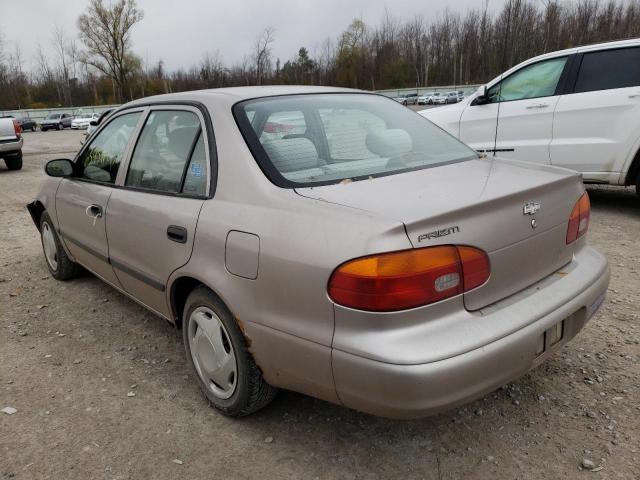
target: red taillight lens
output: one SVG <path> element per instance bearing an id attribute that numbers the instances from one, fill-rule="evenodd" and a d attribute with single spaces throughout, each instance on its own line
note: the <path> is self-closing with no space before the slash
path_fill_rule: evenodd
<path id="1" fill-rule="evenodd" d="M 566 244 L 570 244 L 586 233 L 589 224 L 590 216 L 590 202 L 588 194 L 585 192 L 576 203 L 571 213 L 568 224 L 566 239 Z"/>
<path id="2" fill-rule="evenodd" d="M 13 121 L 14 127 L 14 129 L 16 137 L 20 137 L 22 132 L 22 128 L 18 121 L 14 119 Z"/>
<path id="3" fill-rule="evenodd" d="M 374 255 L 349 261 L 338 267 L 333 273 L 329 281 L 328 292 L 331 299 L 338 304 L 353 308 L 370 311 L 394 311 L 408 309 L 433 303 L 462 293 L 483 284 L 488 279 L 490 270 L 488 258 L 484 251 L 471 247 L 438 246 L 432 247 Z"/>

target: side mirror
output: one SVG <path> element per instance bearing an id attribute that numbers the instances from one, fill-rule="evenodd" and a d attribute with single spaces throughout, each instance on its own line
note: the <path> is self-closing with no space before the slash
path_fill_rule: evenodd
<path id="1" fill-rule="evenodd" d="M 98 121 L 96 120 L 92 120 L 89 122 L 91 126 L 96 126 L 98 125 Z"/>
<path id="2" fill-rule="evenodd" d="M 487 92 L 487 85 L 483 85 L 478 89 L 476 97 L 474 101 L 474 104 L 479 105 L 483 105 L 489 103 Z"/>
<path id="3" fill-rule="evenodd" d="M 71 160 L 67 159 L 56 159 L 54 160 L 50 160 L 45 166 L 45 171 L 49 176 L 54 177 L 68 177 L 72 176 L 74 172 L 74 168 L 75 164 Z"/>

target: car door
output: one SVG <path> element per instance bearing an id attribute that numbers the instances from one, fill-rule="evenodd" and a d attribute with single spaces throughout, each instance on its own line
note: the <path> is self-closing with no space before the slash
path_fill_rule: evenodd
<path id="1" fill-rule="evenodd" d="M 554 111 L 559 100 L 559 85 L 568 60 L 568 55 L 541 61 L 527 65 L 513 73 L 491 88 L 488 96 L 499 102 L 499 109 L 496 133 L 496 153 L 502 157 L 539 163 L 550 163 L 549 147 L 552 140 Z"/>
<path id="2" fill-rule="evenodd" d="M 486 152 L 493 151 L 495 142 L 497 117 L 498 113 L 498 103 L 489 101 L 488 103 L 478 104 L 474 100 L 463 110 L 459 122 L 459 138 L 470 147 L 480 152 Z"/>
<path id="3" fill-rule="evenodd" d="M 208 194 L 210 174 L 207 136 L 213 134 L 205 129 L 202 113 L 196 108 L 184 106 L 171 106 L 151 107 L 129 161 L 122 187 L 112 193 L 107 208 L 107 232 L 110 260 L 118 279 L 124 290 L 149 308 L 167 317 L 171 315 L 166 299 L 165 286 L 171 273 L 188 261 L 191 255 L 199 212 Z"/>
<path id="4" fill-rule="evenodd" d="M 634 154 L 632 147 L 636 148 L 640 133 L 640 46 L 585 52 L 578 55 L 575 81 L 571 93 L 562 97 L 558 103 L 554 117 L 553 138 L 550 149 L 553 164 L 577 170 L 586 174 L 585 179 L 597 179 L 600 173 L 602 180 L 616 182 L 624 168 L 625 159 Z"/>
<path id="5" fill-rule="evenodd" d="M 109 198 L 113 192 L 120 166 L 128 151 L 133 134 L 141 117 L 141 111 L 133 111 L 114 118 L 102 129 L 80 153 L 76 161 L 76 169 L 73 177 L 62 180 L 57 192 L 55 205 L 61 237 L 69 251 L 76 261 L 106 281 L 118 286 L 118 281 L 109 262 L 109 252 L 106 233 L 106 214 Z"/>

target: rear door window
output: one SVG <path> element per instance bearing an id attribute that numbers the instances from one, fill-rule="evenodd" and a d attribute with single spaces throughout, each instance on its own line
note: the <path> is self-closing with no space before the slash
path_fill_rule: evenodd
<path id="1" fill-rule="evenodd" d="M 633 87 L 640 86 L 640 47 L 628 48 L 585 53 L 580 68 L 574 89 L 574 93 L 579 93 L 602 90 Z"/>
<path id="2" fill-rule="evenodd" d="M 203 187 L 198 183 L 206 180 L 206 163 L 203 159 L 204 155 L 204 145 L 197 151 L 197 143 L 201 135 L 201 128 L 199 118 L 195 113 L 187 111 L 167 110 L 163 111 L 153 111 L 149 114 L 136 145 L 130 164 L 125 184 L 126 186 L 168 193 L 181 193 L 187 177 L 189 175 L 188 188 L 199 193 Z M 199 158 L 191 162 L 194 151 Z"/>

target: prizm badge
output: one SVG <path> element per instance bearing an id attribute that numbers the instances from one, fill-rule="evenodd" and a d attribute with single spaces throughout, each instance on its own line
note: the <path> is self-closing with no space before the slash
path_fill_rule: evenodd
<path id="1" fill-rule="evenodd" d="M 458 226 L 452 226 L 447 228 L 446 228 L 427 233 L 418 236 L 418 242 L 422 242 L 422 241 L 434 239 L 446 236 L 457 233 L 461 230 Z"/>
<path id="2" fill-rule="evenodd" d="M 539 211 L 542 205 L 538 202 L 527 202 L 523 207 L 523 215 L 533 215 Z"/>

